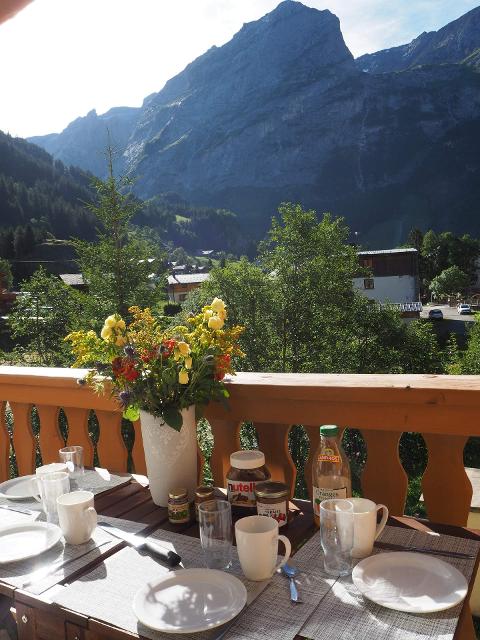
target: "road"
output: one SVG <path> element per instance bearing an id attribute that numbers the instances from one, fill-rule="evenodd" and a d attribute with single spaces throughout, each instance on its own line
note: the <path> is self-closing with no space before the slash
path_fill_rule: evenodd
<path id="1" fill-rule="evenodd" d="M 455 334 L 458 344 L 462 349 L 466 346 L 468 330 L 470 328 L 476 314 L 465 315 L 461 315 L 457 313 L 456 307 L 450 307 L 447 305 L 425 305 L 421 314 L 421 318 L 428 318 L 428 314 L 431 309 L 436 308 L 441 309 L 445 319 L 441 321 L 432 321 L 432 325 L 439 339 L 441 344 L 445 344 L 450 334 Z"/>
<path id="2" fill-rule="evenodd" d="M 445 320 L 453 320 L 465 322 L 473 322 L 475 318 L 475 314 L 473 313 L 469 315 L 461 315 L 457 313 L 456 307 L 450 307 L 447 305 L 424 305 L 421 314 L 421 318 L 428 318 L 428 314 L 431 309 L 441 309 Z"/>

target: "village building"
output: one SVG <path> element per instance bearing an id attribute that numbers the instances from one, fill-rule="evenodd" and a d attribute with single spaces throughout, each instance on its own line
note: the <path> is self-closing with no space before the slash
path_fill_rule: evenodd
<path id="1" fill-rule="evenodd" d="M 418 251 L 414 248 L 395 248 L 397 249 L 362 251 L 358 252 L 360 266 L 367 270 L 368 274 L 354 278 L 354 287 L 371 300 L 383 304 L 391 304 L 399 309 L 405 318 L 418 318 L 422 307 L 420 301 Z"/>
<path id="2" fill-rule="evenodd" d="M 208 279 L 210 273 L 196 273 L 184 274 L 177 273 L 168 276 L 168 294 L 170 302 L 182 302 L 185 300 L 188 293 L 201 285 L 201 283 Z"/>

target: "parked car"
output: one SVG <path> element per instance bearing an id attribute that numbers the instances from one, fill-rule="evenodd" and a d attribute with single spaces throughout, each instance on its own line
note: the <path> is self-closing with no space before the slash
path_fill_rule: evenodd
<path id="1" fill-rule="evenodd" d="M 428 316 L 430 320 L 443 320 L 443 313 L 441 309 L 432 309 L 431 311 L 430 309 Z"/>
<path id="2" fill-rule="evenodd" d="M 465 314 L 471 314 L 472 312 L 471 307 L 469 304 L 465 303 L 459 303 L 457 306 L 457 311 L 460 315 Z"/>

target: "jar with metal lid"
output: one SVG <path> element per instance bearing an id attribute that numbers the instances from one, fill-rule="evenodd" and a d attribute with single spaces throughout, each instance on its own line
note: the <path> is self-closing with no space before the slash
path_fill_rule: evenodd
<path id="1" fill-rule="evenodd" d="M 278 521 L 279 527 L 286 525 L 288 520 L 288 512 L 289 490 L 285 483 L 277 481 L 268 481 L 257 483 L 255 490 L 257 505 L 257 514 L 271 517 Z"/>
<path id="2" fill-rule="evenodd" d="M 215 495 L 214 491 L 214 487 L 208 486 L 200 486 L 196 488 L 195 495 L 195 512 L 196 520 L 199 521 L 198 512 L 198 505 L 204 502 L 214 499 Z"/>
<path id="3" fill-rule="evenodd" d="M 256 484 L 270 479 L 271 475 L 265 464 L 265 457 L 262 452 L 255 450 L 241 450 L 231 454 L 230 459 L 231 467 L 227 474 L 227 493 L 229 502 L 235 507 L 254 510 L 256 503 L 255 490 Z"/>
<path id="4" fill-rule="evenodd" d="M 188 523 L 190 520 L 190 506 L 188 500 L 188 493 L 186 488 L 176 488 L 169 491 L 168 506 L 168 518 L 171 523 L 175 524 Z"/>

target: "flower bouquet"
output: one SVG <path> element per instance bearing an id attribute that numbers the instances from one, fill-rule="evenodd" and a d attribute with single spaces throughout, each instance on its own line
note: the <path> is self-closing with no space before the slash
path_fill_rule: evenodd
<path id="1" fill-rule="evenodd" d="M 222 380 L 226 374 L 233 374 L 232 357 L 244 355 L 237 343 L 244 327 L 225 328 L 227 313 L 224 302 L 216 297 L 210 305 L 205 306 L 199 314 L 188 318 L 187 324 L 164 329 L 148 308 L 143 310 L 137 307 L 128 309 L 133 318 L 128 325 L 117 313 L 106 318 L 100 337 L 93 330 L 73 332 L 64 338 L 71 343 L 76 360 L 73 367 L 92 367 L 84 381 L 98 392 L 109 392 L 117 398 L 124 411 L 124 417 L 133 421 L 139 419 L 139 411 L 143 410 L 160 419 L 178 432 L 182 426 L 182 411 L 188 407 L 205 405 L 211 400 L 223 400 L 229 396 Z"/>

